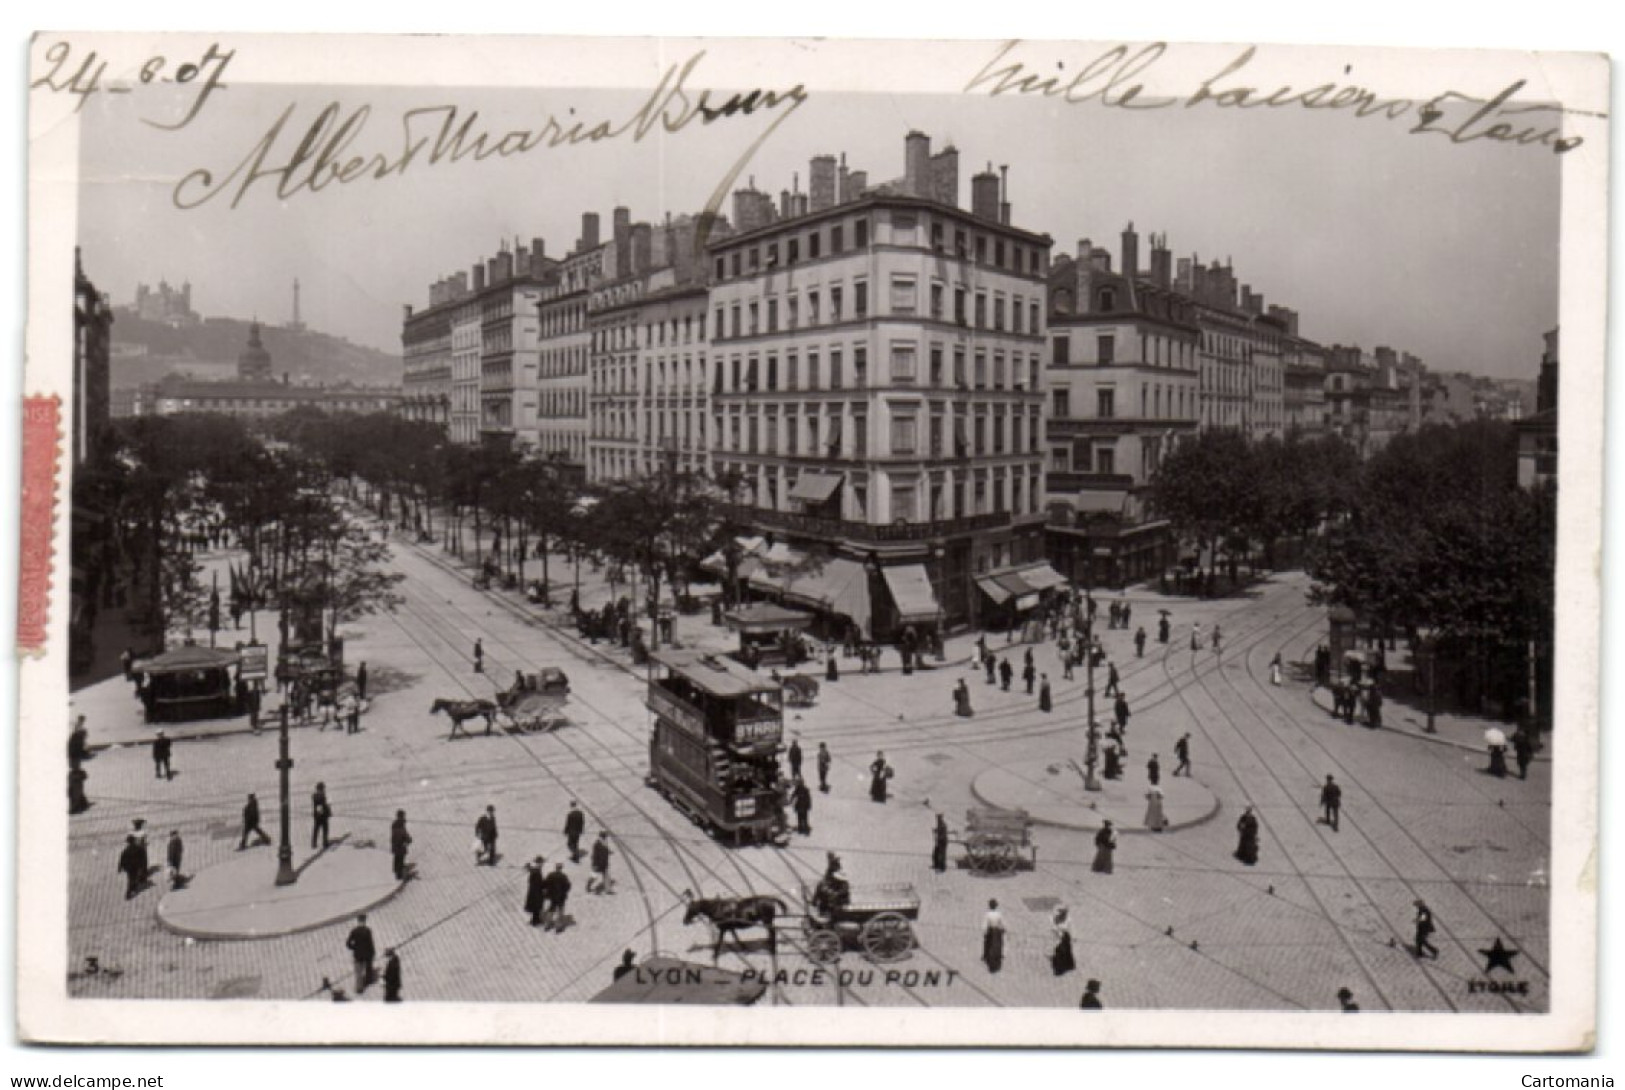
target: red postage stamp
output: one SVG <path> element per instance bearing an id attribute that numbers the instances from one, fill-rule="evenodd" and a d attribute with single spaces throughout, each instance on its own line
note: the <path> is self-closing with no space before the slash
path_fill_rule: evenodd
<path id="1" fill-rule="evenodd" d="M 20 653 L 42 654 L 46 648 L 51 589 L 52 536 L 56 509 L 60 430 L 60 397 L 26 397 L 23 408 L 22 457 L 17 644 Z"/>

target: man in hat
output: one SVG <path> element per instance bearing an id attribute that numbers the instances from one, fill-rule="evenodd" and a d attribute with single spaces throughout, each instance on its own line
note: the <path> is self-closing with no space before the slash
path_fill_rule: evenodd
<path id="1" fill-rule="evenodd" d="M 565 872 L 563 863 L 558 863 L 553 871 L 544 878 L 544 888 L 546 904 L 543 920 L 543 929 L 561 932 L 566 928 L 566 909 L 568 896 L 571 888 L 570 880 Z"/>
<path id="2" fill-rule="evenodd" d="M 1097 979 L 1091 979 L 1086 982 L 1086 987 L 1080 1002 L 1080 1009 L 1093 1010 L 1102 1010 L 1103 1008 L 1099 995 L 1101 984 Z"/>
<path id="3" fill-rule="evenodd" d="M 609 834 L 607 830 L 601 830 L 591 849 L 590 864 L 592 875 L 587 884 L 588 892 L 604 895 L 613 893 L 614 882 L 610 874 L 610 861 L 613 853 L 609 845 Z"/>
<path id="4" fill-rule="evenodd" d="M 355 992 L 359 997 L 374 979 L 374 964 L 376 956 L 376 950 L 372 931 L 367 925 L 367 914 L 360 914 L 356 919 L 356 924 L 347 937 L 345 945 L 352 955 L 354 968 Z"/>
<path id="5" fill-rule="evenodd" d="M 821 793 L 828 793 L 829 789 L 828 780 L 828 775 L 832 765 L 832 757 L 825 742 L 820 742 L 817 757 L 817 764 L 819 779 L 819 789 Z"/>
<path id="6" fill-rule="evenodd" d="M 794 779 L 792 791 L 792 804 L 797 820 L 797 832 L 802 835 L 810 835 L 809 815 L 812 805 L 811 792 L 801 777 L 797 775 Z"/>
<path id="7" fill-rule="evenodd" d="M 320 839 L 320 847 L 325 850 L 329 845 L 331 809 L 327 796 L 324 782 L 318 782 L 312 796 L 312 807 L 313 825 L 311 837 L 311 849 L 316 849 Z"/>
<path id="8" fill-rule="evenodd" d="M 579 862 L 581 857 L 580 841 L 585 832 L 585 817 L 577 802 L 572 799 L 564 827 L 564 832 L 572 862 Z"/>
<path id="9" fill-rule="evenodd" d="M 1176 741 L 1175 751 L 1178 762 L 1172 775 L 1177 776 L 1182 774 L 1189 778 L 1191 773 L 1190 754 L 1190 734 L 1187 732 Z"/>
<path id="10" fill-rule="evenodd" d="M 1320 800 L 1323 810 L 1323 823 L 1329 825 L 1334 831 L 1338 831 L 1339 826 L 1341 795 L 1341 788 L 1336 783 L 1333 776 L 1328 774 L 1321 790 Z"/>
<path id="11" fill-rule="evenodd" d="M 404 881 L 407 876 L 407 854 L 412 838 L 407 829 L 405 810 L 398 810 L 391 828 L 391 848 L 393 863 L 393 872 L 397 881 Z"/>
<path id="12" fill-rule="evenodd" d="M 126 879 L 126 900 L 136 896 L 145 880 L 145 865 L 142 852 L 134 834 L 127 834 L 126 843 L 118 858 L 117 871 L 124 874 Z"/>
<path id="13" fill-rule="evenodd" d="M 497 859 L 497 845 L 498 831 L 493 805 L 488 805 L 485 812 L 476 821 L 476 835 L 480 845 L 480 851 L 476 853 L 476 866 L 482 861 L 495 867 Z"/>
<path id="14" fill-rule="evenodd" d="M 1430 943 L 1431 934 L 1436 930 L 1432 912 L 1422 899 L 1417 899 L 1412 903 L 1416 911 L 1414 923 L 1414 957 L 1421 958 L 1425 952 L 1431 955 L 1436 961 L 1439 957 L 1439 950 Z"/>
<path id="15" fill-rule="evenodd" d="M 882 803 L 887 802 L 889 781 L 892 775 L 892 771 L 885 758 L 883 751 L 877 751 L 877 757 L 870 765 L 871 779 L 871 787 L 870 792 L 872 801 Z"/>
<path id="16" fill-rule="evenodd" d="M 172 748 L 172 741 L 163 729 L 158 729 L 152 747 L 152 757 L 155 768 L 155 777 L 172 781 L 173 775 L 171 766 Z"/>
<path id="17" fill-rule="evenodd" d="M 392 1003 L 401 1002 L 402 972 L 400 959 L 395 948 L 387 948 L 386 952 L 386 963 L 383 975 L 383 981 L 385 990 L 384 1001 Z"/>
<path id="18" fill-rule="evenodd" d="M 1341 987 L 1336 994 L 1340 1003 L 1341 1011 L 1345 1013 L 1354 1013 L 1359 1012 L 1360 1008 L 1354 1000 L 1354 995 L 1348 987 Z"/>
<path id="19" fill-rule="evenodd" d="M 540 926 L 546 905 L 546 896 L 543 873 L 544 859 L 539 855 L 527 865 L 527 885 L 525 901 L 523 905 L 524 911 L 529 913 L 531 926 Z"/>
<path id="20" fill-rule="evenodd" d="M 801 774 L 803 755 L 798 738 L 793 738 L 787 753 L 788 760 L 792 779 L 799 779 Z"/>
<path id="21" fill-rule="evenodd" d="M 1159 785 L 1160 781 L 1160 762 L 1158 754 L 1153 754 L 1150 758 L 1147 764 L 1147 774 L 1149 784 L 1154 787 Z"/>
<path id="22" fill-rule="evenodd" d="M 184 853 L 184 845 L 178 830 L 173 830 L 166 846 L 166 858 L 171 887 L 173 889 L 181 888 L 184 883 L 182 868 Z"/>
<path id="23" fill-rule="evenodd" d="M 243 827 L 238 850 L 244 850 L 248 845 L 248 839 L 251 833 L 258 837 L 258 843 L 267 844 L 271 842 L 271 838 L 261 829 L 261 821 L 259 804 L 255 794 L 249 793 L 242 813 Z"/>
<path id="24" fill-rule="evenodd" d="M 1136 658 L 1143 658 L 1145 645 L 1147 640 L 1147 635 L 1143 625 L 1137 629 L 1134 638 L 1134 642 L 1136 650 Z"/>

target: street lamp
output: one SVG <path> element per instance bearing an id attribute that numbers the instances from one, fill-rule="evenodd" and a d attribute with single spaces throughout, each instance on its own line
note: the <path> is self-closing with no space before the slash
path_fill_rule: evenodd
<path id="1" fill-rule="evenodd" d="M 1096 771 L 1099 761 L 1099 725 L 1096 718 L 1095 709 L 1093 618 L 1086 614 L 1083 639 L 1086 670 L 1087 747 L 1086 752 L 1084 786 L 1086 791 L 1102 791 L 1102 785 Z"/>
<path id="2" fill-rule="evenodd" d="M 279 774 L 280 836 L 278 851 L 278 869 L 274 885 L 279 887 L 296 884 L 297 876 L 292 864 L 290 797 L 290 774 L 293 763 L 289 753 L 289 704 L 284 700 L 280 710 L 279 743 L 279 758 L 276 764 Z"/>

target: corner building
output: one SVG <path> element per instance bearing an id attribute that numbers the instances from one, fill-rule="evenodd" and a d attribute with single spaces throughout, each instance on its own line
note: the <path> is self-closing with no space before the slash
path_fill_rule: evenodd
<path id="1" fill-rule="evenodd" d="M 781 588 L 784 598 L 848 621 L 878 640 L 893 638 L 908 624 L 927 628 L 978 621 L 987 604 L 977 594 L 977 578 L 1043 561 L 1043 372 L 1045 285 L 1051 239 L 1011 225 L 1004 177 L 989 170 L 972 178 L 972 210 L 958 208 L 958 153 L 950 147 L 934 155 L 925 134 L 907 135 L 903 178 L 869 187 L 867 176 L 826 155 L 812 160 L 807 194 L 785 190 L 777 203 L 752 187 L 734 194 L 734 237 L 711 244 L 711 459 L 713 472 L 737 472 L 745 481 L 735 515 L 791 552 L 812 546 L 829 557 L 819 571 Z"/>

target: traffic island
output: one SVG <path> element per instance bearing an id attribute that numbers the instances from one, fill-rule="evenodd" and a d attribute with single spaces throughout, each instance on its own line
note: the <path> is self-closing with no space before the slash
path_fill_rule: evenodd
<path id="1" fill-rule="evenodd" d="M 392 855 L 378 848 L 336 842 L 307 859 L 297 869 L 298 880 L 290 885 L 276 886 L 277 860 L 274 847 L 245 850 L 232 859 L 191 875 L 183 888 L 170 891 L 158 903 L 158 919 L 167 930 L 190 938 L 214 940 L 242 940 L 278 937 L 344 922 L 391 899 L 405 883 L 394 878 Z"/>
<path id="2" fill-rule="evenodd" d="M 971 784 L 971 793 L 983 806 L 1026 811 L 1037 824 L 1084 831 L 1098 830 L 1107 819 L 1119 833 L 1150 833 L 1145 823 L 1149 785 L 1139 773 L 1131 779 L 1101 780 L 1101 791 L 1086 791 L 1081 774 L 1069 762 L 1033 762 L 990 768 L 978 775 Z M 1166 833 L 1201 824 L 1216 815 L 1220 806 L 1217 796 L 1203 784 L 1189 777 L 1164 775 L 1161 781 Z"/>

